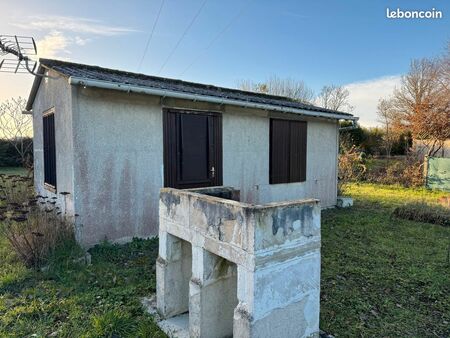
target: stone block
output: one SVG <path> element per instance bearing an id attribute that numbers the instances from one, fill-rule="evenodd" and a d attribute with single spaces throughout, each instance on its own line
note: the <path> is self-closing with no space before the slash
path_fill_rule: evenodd
<path id="1" fill-rule="evenodd" d="M 337 199 L 337 205 L 335 205 L 339 208 L 347 208 L 353 206 L 353 199 L 350 197 L 338 196 Z"/>

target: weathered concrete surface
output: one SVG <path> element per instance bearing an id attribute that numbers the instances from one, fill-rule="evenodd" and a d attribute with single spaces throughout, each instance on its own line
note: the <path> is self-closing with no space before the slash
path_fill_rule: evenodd
<path id="1" fill-rule="evenodd" d="M 160 313 L 162 316 L 168 318 L 189 311 L 189 283 L 191 276 L 192 249 L 190 243 L 173 236 L 168 233 L 164 233 L 159 239 L 159 256 L 156 263 L 157 277 L 157 293 L 162 295 L 157 300 Z M 165 292 L 165 290 L 173 290 L 170 292 Z"/>
<path id="2" fill-rule="evenodd" d="M 74 195 L 74 165 L 73 156 L 74 152 L 73 143 L 73 96 L 75 95 L 77 88 L 70 86 L 65 78 L 52 71 L 48 74 L 56 79 L 43 79 L 35 100 L 33 107 L 33 133 L 34 169 L 34 186 L 38 194 L 52 198 L 56 197 L 57 206 L 63 211 L 70 215 L 75 214 Z M 57 193 L 44 188 L 43 126 L 43 115 L 47 110 L 54 108 L 55 126 L 56 160 L 57 182 Z M 69 192 L 70 195 L 61 196 L 60 192 Z"/>
<path id="3" fill-rule="evenodd" d="M 233 311 L 237 304 L 237 270 L 235 265 L 218 256 L 211 253 L 200 247 L 193 247 L 193 256 L 195 264 L 192 267 L 192 277 L 189 285 L 190 289 L 189 296 L 189 331 L 191 337 L 229 337 L 233 335 Z"/>
<path id="4" fill-rule="evenodd" d="M 164 333 L 165 332 L 169 337 L 184 338 L 190 338 L 189 329 L 189 314 L 185 313 L 178 316 L 174 317 L 158 322 L 158 325 Z"/>
<path id="5" fill-rule="evenodd" d="M 339 196 L 337 198 L 337 202 L 336 206 L 339 208 L 347 208 L 353 206 L 353 198 L 349 197 Z"/>
<path id="6" fill-rule="evenodd" d="M 162 318 L 158 312 L 156 297 L 156 295 L 153 295 L 149 297 L 143 297 L 141 300 L 142 305 L 146 312 L 151 315 L 162 331 L 166 333 L 169 337 L 184 338 L 189 338 L 189 313 L 185 313 L 166 319 Z"/>
<path id="7" fill-rule="evenodd" d="M 187 189 L 192 192 L 197 192 L 201 194 L 218 197 L 220 198 L 237 201 L 240 201 L 240 191 L 230 187 L 218 186 L 220 187 L 211 187 L 192 189 Z"/>
<path id="8" fill-rule="evenodd" d="M 163 186 L 162 171 L 163 154 L 162 135 L 162 112 L 159 98 L 139 95 L 130 96 L 122 93 L 71 86 L 63 76 L 56 79 L 44 79 L 40 87 L 33 108 L 35 186 L 37 193 L 47 196 L 58 196 L 58 204 L 62 209 L 66 204 L 68 213 L 80 215 L 77 219 L 77 238 L 84 246 L 90 246 L 105 239 L 115 241 L 127 241 L 134 237 L 147 237 L 157 234 L 158 202 L 158 191 Z M 55 110 L 55 122 L 57 189 L 56 194 L 44 188 L 42 114 L 53 106 Z M 59 194 L 64 191 L 69 192 L 65 197 Z"/>
<path id="9" fill-rule="evenodd" d="M 236 337 L 306 337 L 319 336 L 320 273 L 320 207 L 317 200 L 311 199 L 261 205 L 254 205 L 201 194 L 201 189 L 194 192 L 166 188 L 161 190 L 160 201 L 160 235 L 163 239 L 169 236 L 192 243 L 192 275 L 189 285 L 189 328 L 191 337 L 224 337 L 232 334 Z M 158 298 L 165 299 L 168 294 L 180 292 L 166 286 L 179 274 L 167 264 L 157 268 Z M 164 302 L 158 300 L 158 308 L 161 314 L 167 313 Z M 167 240 L 162 240 L 163 255 L 168 255 Z M 181 313 L 186 309 L 181 304 L 179 310 L 171 311 Z"/>
<path id="10" fill-rule="evenodd" d="M 158 190 L 163 185 L 162 172 L 163 155 L 162 132 L 162 114 L 159 98 L 140 95 L 129 95 L 110 91 L 79 88 L 75 98 L 74 121 L 74 177 L 76 208 L 83 227 L 80 241 L 90 246 L 104 239 L 116 241 L 125 241 L 135 237 L 148 237 L 157 233 L 157 218 Z"/>
<path id="11" fill-rule="evenodd" d="M 154 296 L 148 298 L 144 297 L 142 300 L 142 304 L 146 312 L 153 316 L 154 320 L 163 331 L 171 338 L 186 338 L 190 337 L 189 332 L 189 313 L 185 313 L 165 320 L 160 317 L 157 312 L 156 300 Z M 319 330 L 319 338 L 334 338 L 334 336 L 322 330 Z M 237 326 L 236 315 L 234 318 L 234 326 Z M 239 312 L 239 308 L 236 308 L 235 312 Z"/>
<path id="12" fill-rule="evenodd" d="M 223 118 L 223 185 L 232 186 L 241 191 L 242 200 L 250 203 L 259 204 L 308 198 L 315 198 L 320 200 L 323 208 L 331 207 L 336 205 L 337 188 L 337 161 L 338 139 L 338 125 L 336 121 L 302 118 L 308 122 L 307 131 L 307 166 L 305 182 L 282 184 L 269 184 L 270 128 L 270 117 L 298 119 L 300 117 L 283 114 L 274 114 L 227 106 Z"/>

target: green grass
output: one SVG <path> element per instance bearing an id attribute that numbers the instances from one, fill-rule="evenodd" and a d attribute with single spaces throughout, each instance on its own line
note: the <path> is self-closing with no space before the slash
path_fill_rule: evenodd
<path id="1" fill-rule="evenodd" d="M 27 176 L 28 174 L 28 170 L 22 167 L 0 167 L 0 174 L 14 175 Z"/>
<path id="2" fill-rule="evenodd" d="M 355 197 L 355 207 L 348 209 L 324 211 L 322 221 L 322 253 L 321 328 L 338 337 L 450 337 L 450 267 L 447 262 L 447 251 L 450 240 L 450 228 L 391 218 L 391 213 L 394 208 L 407 202 L 422 201 L 433 203 L 444 194 L 425 190 L 367 184 L 353 184 L 345 187 L 346 194 Z M 71 263 L 76 249 L 56 253 L 48 271 L 36 272 L 26 269 L 11 251 L 4 239 L 0 238 L 0 337 L 44 337 L 54 332 L 60 337 L 110 337 L 117 334 L 123 337 L 154 337 L 163 336 L 149 315 L 145 314 L 140 303 L 140 298 L 155 293 L 155 260 L 157 256 L 157 240 L 137 240 L 122 246 L 105 243 L 92 249 L 92 266 Z"/>
<path id="3" fill-rule="evenodd" d="M 359 336 L 366 337 L 450 337 L 450 266 L 447 261 L 447 253 L 450 243 L 450 229 L 440 226 L 390 218 L 391 212 L 397 206 L 407 202 L 423 201 L 434 204 L 442 194 L 421 189 L 408 189 L 395 186 L 383 186 L 371 184 L 353 184 L 346 187 L 345 192 L 355 199 L 355 205 L 352 209 L 330 210 L 323 213 L 322 226 L 321 328 L 339 337 Z"/>
<path id="4" fill-rule="evenodd" d="M 141 297 L 155 293 L 155 281 L 154 264 L 157 254 L 157 240 L 136 240 L 124 246 L 113 245 L 105 243 L 91 250 L 92 256 L 92 266 L 73 263 L 73 255 L 67 251 L 56 253 L 49 270 L 44 272 L 37 272 L 25 269 L 2 239 L 0 243 L 0 317 L 0 337 L 28 337 L 33 334 L 37 337 L 45 337 L 57 331 L 57 337 L 111 337 L 116 334 L 122 337 L 164 337 L 150 316 L 144 313 L 140 301 Z"/>
<path id="5" fill-rule="evenodd" d="M 345 194 L 351 195 L 356 201 L 356 206 L 363 209 L 377 207 L 386 208 L 386 211 L 392 211 L 395 207 L 408 202 L 420 202 L 437 203 L 438 198 L 449 195 L 441 191 L 433 191 L 423 188 L 406 188 L 399 185 L 386 185 L 366 183 L 352 183 L 343 188 Z"/>

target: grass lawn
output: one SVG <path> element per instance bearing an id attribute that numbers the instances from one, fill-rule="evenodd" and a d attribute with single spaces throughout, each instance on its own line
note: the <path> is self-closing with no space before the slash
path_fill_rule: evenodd
<path id="1" fill-rule="evenodd" d="M 353 209 L 328 210 L 323 213 L 322 232 L 322 281 L 321 328 L 338 337 L 450 337 L 450 267 L 445 260 L 450 240 L 450 228 L 415 222 L 391 219 L 390 214 L 394 207 L 408 201 L 434 201 L 444 194 L 427 191 L 366 184 L 346 186 L 346 192 L 357 200 Z M 110 337 L 112 332 L 123 332 L 122 337 L 156 337 L 163 336 L 151 319 L 141 308 L 140 297 L 155 293 L 155 273 L 154 264 L 157 254 L 157 240 L 136 240 L 124 246 L 112 245 L 105 243 L 91 250 L 92 266 L 74 264 L 68 257 L 74 256 L 70 249 L 57 253 L 48 271 L 34 272 L 25 268 L 11 251 L 4 239 L 0 237 L 0 337 L 44 337 L 53 333 L 58 337 Z"/>
<path id="2" fill-rule="evenodd" d="M 27 176 L 28 172 L 28 170 L 23 167 L 0 167 L 0 174 L 14 175 Z"/>
<path id="3" fill-rule="evenodd" d="M 353 184 L 346 187 L 346 193 L 355 199 L 355 206 L 350 209 L 324 211 L 322 221 L 322 251 L 321 328 L 337 336 L 392 337 L 450 337 L 450 266 L 446 261 L 450 243 L 450 228 L 423 223 L 394 219 L 390 217 L 393 208 L 406 202 L 419 201 L 434 202 L 444 193 L 432 192 L 421 189 L 408 189 L 397 187 L 368 184 Z"/>
<path id="4" fill-rule="evenodd" d="M 52 333 L 57 337 L 113 337 L 112 333 L 120 333 L 120 337 L 166 337 L 159 330 L 149 315 L 145 314 L 141 306 L 140 297 L 149 295 L 155 292 L 155 276 L 154 263 L 157 256 L 157 240 L 135 240 L 127 245 L 119 246 L 105 243 L 91 250 L 92 258 L 92 265 L 88 266 L 73 263 L 69 258 L 75 254 L 67 250 L 56 254 L 49 270 L 44 272 L 34 272 L 23 267 L 6 244 L 5 239 L 0 239 L 0 337 L 47 337 Z"/>

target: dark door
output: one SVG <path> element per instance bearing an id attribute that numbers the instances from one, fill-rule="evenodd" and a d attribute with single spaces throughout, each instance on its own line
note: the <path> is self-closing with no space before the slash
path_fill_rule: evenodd
<path id="1" fill-rule="evenodd" d="M 170 110 L 164 111 L 164 186 L 184 189 L 182 188 L 193 188 L 222 185 L 222 147 L 221 116 L 218 114 L 186 111 Z"/>

